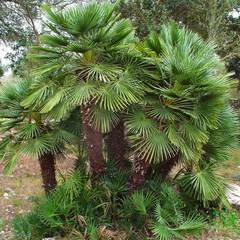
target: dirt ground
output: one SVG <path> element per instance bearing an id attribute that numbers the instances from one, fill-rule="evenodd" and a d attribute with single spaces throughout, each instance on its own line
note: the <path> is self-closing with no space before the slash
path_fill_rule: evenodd
<path id="1" fill-rule="evenodd" d="M 0 162 L 0 240 L 6 240 L 10 239 L 11 233 L 11 220 L 16 214 L 20 214 L 29 211 L 31 208 L 31 198 L 44 192 L 41 186 L 41 177 L 39 173 L 40 171 L 37 160 L 31 159 L 26 158 L 19 161 L 17 166 L 11 175 L 7 176 L 3 174 L 3 167 Z M 70 157 L 64 160 L 63 159 L 56 161 L 57 175 L 64 174 L 73 168 L 74 159 Z"/>

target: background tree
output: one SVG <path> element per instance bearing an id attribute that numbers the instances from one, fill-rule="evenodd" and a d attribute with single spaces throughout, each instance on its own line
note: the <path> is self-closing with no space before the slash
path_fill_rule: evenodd
<path id="1" fill-rule="evenodd" d="M 1 78 L 4 74 L 4 71 L 2 66 L 0 62 L 0 76 Z"/>
<path id="2" fill-rule="evenodd" d="M 68 6 L 74 3 L 82 4 L 83 1 L 69 1 L 65 0 L 61 1 L 57 0 L 0 0 L 0 43 L 4 45 L 5 44 L 12 49 L 6 56 L 7 59 L 10 60 L 10 66 L 15 74 L 23 76 L 23 75 L 27 74 L 27 69 L 32 67 L 31 62 L 26 61 L 26 54 L 29 48 L 33 44 L 39 44 L 39 36 L 44 30 L 42 24 L 42 15 L 40 7 L 44 3 L 48 3 L 52 4 L 60 9 Z"/>
<path id="3" fill-rule="evenodd" d="M 39 33 L 41 26 L 41 24 L 39 20 L 40 14 L 39 8 L 42 2 L 41 0 L 25 0 L 21 1 L 15 0 L 0 1 L 0 34 L 1 44 L 6 44 L 12 48 L 12 50 L 6 57 L 11 61 L 11 67 L 16 74 L 22 75 L 25 70 L 23 70 L 23 63 L 26 64 L 25 56 L 29 45 L 31 45 L 34 41 L 36 44 L 39 40 Z"/>
<path id="4" fill-rule="evenodd" d="M 135 0 L 131 1 L 125 0 L 121 0 L 120 10 L 124 18 L 130 18 L 136 28 L 136 34 L 141 38 L 145 37 L 152 31 L 159 31 L 160 29 L 161 24 L 166 23 L 171 18 L 170 13 L 168 7 L 167 1 L 163 0 L 157 0 L 153 1 L 149 0 Z"/>

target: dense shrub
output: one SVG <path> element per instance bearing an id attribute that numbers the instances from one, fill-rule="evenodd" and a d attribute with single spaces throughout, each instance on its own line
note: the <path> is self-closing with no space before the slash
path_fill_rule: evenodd
<path id="1" fill-rule="evenodd" d="M 151 187 L 155 185 L 149 180 L 141 189 L 130 194 L 127 190 L 127 183 L 128 172 L 123 173 L 119 171 L 110 163 L 108 169 L 94 187 L 90 184 L 89 178 L 82 171 L 77 171 L 70 174 L 57 188 L 51 195 L 42 197 L 37 200 L 31 213 L 21 216 L 17 216 L 13 221 L 13 226 L 16 236 L 20 239 L 29 240 L 33 239 L 35 240 L 51 236 L 67 235 L 74 231 L 83 236 L 83 239 L 110 239 L 104 234 L 111 234 L 116 235 L 119 231 L 123 235 L 132 236 L 134 240 L 137 236 L 144 240 L 145 237 L 156 236 L 156 239 L 170 239 L 174 237 L 183 237 L 186 233 L 199 232 L 204 226 L 204 218 L 194 211 L 189 211 L 187 204 L 170 183 L 159 184 L 157 188 Z"/>

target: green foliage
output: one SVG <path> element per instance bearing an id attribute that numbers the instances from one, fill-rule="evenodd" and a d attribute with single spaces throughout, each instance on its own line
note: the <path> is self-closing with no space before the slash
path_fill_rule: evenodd
<path id="1" fill-rule="evenodd" d="M 227 200 L 225 195 L 226 187 L 223 180 L 215 173 L 214 172 L 214 166 L 206 166 L 206 167 L 202 169 L 198 169 L 195 171 L 189 173 L 185 173 L 180 179 L 179 182 L 185 193 L 190 196 L 204 205 L 204 207 L 207 207 L 210 202 L 222 201 L 223 204 L 228 204 Z"/>
<path id="2" fill-rule="evenodd" d="M 174 227 L 169 226 L 167 222 L 162 216 L 162 211 L 161 207 L 157 204 L 155 216 L 157 220 L 157 221 L 153 226 L 153 232 L 156 237 L 156 239 L 162 240 L 173 239 L 177 238 L 178 239 L 185 239 L 183 235 L 187 233 L 189 234 L 199 232 L 203 227 L 203 218 L 199 216 L 195 215 L 190 215 L 175 222 L 174 223 Z"/>
<path id="3" fill-rule="evenodd" d="M 220 218 L 220 220 L 225 227 L 237 227 L 238 225 L 239 218 L 238 217 L 238 212 L 235 210 L 231 210 L 233 211 L 222 211 L 216 212 L 215 216 Z"/>
<path id="4" fill-rule="evenodd" d="M 12 225 L 14 229 L 17 239 L 29 240 L 36 239 L 41 239 L 42 232 L 40 231 L 44 231 L 42 228 L 43 226 L 40 221 L 40 219 L 38 215 L 34 213 L 29 213 L 23 216 L 20 215 L 15 217 L 12 222 Z M 35 228 L 37 228 L 39 232 L 39 235 L 37 232 Z"/>
<path id="5" fill-rule="evenodd" d="M 1 78 L 4 74 L 4 71 L 2 65 L 0 63 L 0 76 Z"/>
<path id="6" fill-rule="evenodd" d="M 4 220 L 1 218 L 0 219 L 0 230 L 2 230 L 5 224 Z"/>
<path id="7" fill-rule="evenodd" d="M 32 94 L 23 101 L 23 106 L 42 105 L 41 113 L 48 114 L 55 119 L 62 119 L 70 111 L 75 108 L 91 102 L 92 107 L 90 115 L 90 120 L 94 127 L 105 133 L 110 131 L 113 125 L 117 124 L 119 115 L 128 108 L 129 105 L 137 103 L 142 97 L 144 93 L 141 83 L 141 75 L 137 73 L 142 71 L 141 66 L 144 64 L 137 55 L 133 53 L 129 50 L 128 45 L 135 41 L 133 37 L 134 30 L 129 20 L 125 19 L 121 19 L 116 11 L 117 3 L 110 5 L 106 3 L 99 4 L 93 2 L 83 7 L 74 7 L 60 12 L 45 5 L 42 7 L 47 18 L 46 24 L 51 30 L 49 35 L 45 35 L 41 37 L 41 47 L 33 47 L 33 54 L 29 54 L 29 59 L 35 59 L 40 66 L 34 70 L 34 76 L 44 75 L 48 78 L 40 78 L 38 83 L 33 88 Z"/>
<path id="8" fill-rule="evenodd" d="M 233 236 L 231 237 L 238 236 L 240 232 L 239 223 L 239 214 L 237 210 L 233 209 L 229 210 L 223 209 L 218 209 L 214 208 L 216 209 L 210 209 L 209 215 L 208 216 L 208 220 L 212 230 L 220 232 L 224 232 L 230 236 L 231 235 Z"/>
<path id="9" fill-rule="evenodd" d="M 108 159 L 105 170 L 99 178 L 89 177 L 83 162 L 79 169 L 63 179 L 58 187 L 47 196 L 39 198 L 32 212 L 25 216 L 16 218 L 13 223 L 17 237 L 28 240 L 57 235 L 68 235 L 75 229 L 85 239 L 104 239 L 106 232 L 118 229 L 129 233 L 129 239 L 140 235 L 142 240 L 152 235 L 161 240 L 178 238 L 183 240 L 187 234 L 200 231 L 204 226 L 204 218 L 187 205 L 206 208 L 222 205 L 229 206 L 225 194 L 226 188 L 224 180 L 217 175 L 217 167 L 228 158 L 229 152 L 238 140 L 239 131 L 237 117 L 229 106 L 229 92 L 232 86 L 229 75 L 225 73 L 224 66 L 215 53 L 215 46 L 212 42 L 203 40 L 200 36 L 173 22 L 161 26 L 159 32 L 151 32 L 141 43 L 134 35 L 134 29 L 129 19 L 121 19 L 116 9 L 119 4 L 97 3 L 93 2 L 82 6 L 70 7 L 60 11 L 47 5 L 42 6 L 49 32 L 40 38 L 40 45 L 32 48 L 32 53 L 27 56 L 35 65 L 31 78 L 10 83 L 4 83 L 0 90 L 0 129 L 3 136 L 0 147 L 6 172 L 10 172 L 21 155 L 38 158 L 47 153 L 56 154 L 63 152 L 66 145 L 70 144 L 79 150 L 78 157 L 84 159 L 85 147 L 83 132 L 84 127 L 90 131 L 105 134 L 109 133 L 119 120 L 124 121 L 124 134 L 128 135 L 129 155 L 136 155 L 139 159 L 151 163 L 153 169 L 143 187 L 130 194 L 128 185 L 130 170 L 120 170 Z M 179 164 L 180 170 L 174 179 L 175 186 L 163 183 L 155 165 L 173 161 L 174 157 Z M 138 172 L 143 175 L 145 169 L 134 165 L 133 173 Z M 85 134 L 89 146 L 93 148 L 89 134 Z M 158 7 L 153 3 L 146 1 L 148 8 Z M 216 34 L 212 25 L 208 33 Z M 216 19 L 215 26 L 219 26 L 219 18 Z M 133 5 L 142 2 L 134 0 Z M 153 179 L 154 170 L 157 177 Z"/>
<path id="10" fill-rule="evenodd" d="M 186 207 L 187 204 L 171 186 L 166 184 L 158 185 L 156 190 L 149 191 L 150 181 L 143 189 L 130 194 L 127 191 L 126 180 L 128 173 L 124 174 L 116 169 L 113 163 L 109 163 L 108 167 L 105 174 L 97 183 L 94 187 L 90 185 L 89 177 L 80 171 L 73 172 L 65 178 L 55 191 L 48 196 L 42 197 L 37 200 L 32 212 L 24 216 L 19 216 L 14 219 L 13 224 L 14 229 L 17 236 L 27 240 L 38 239 L 37 236 L 41 237 L 63 235 L 68 234 L 76 230 L 86 239 L 101 239 L 103 233 L 101 229 L 105 228 L 113 231 L 114 227 L 130 236 L 132 234 L 147 237 L 146 231 L 151 231 L 156 235 L 157 239 L 170 239 L 171 236 L 183 236 L 187 233 L 197 232 L 203 228 L 204 218 L 193 211 L 190 214 Z M 169 238 L 164 237 L 165 232 Z"/>
<path id="11" fill-rule="evenodd" d="M 101 201 L 103 203 L 104 209 L 104 215 L 101 217 L 104 217 L 105 221 L 111 221 L 111 219 L 115 225 L 116 223 L 117 217 L 120 213 L 120 211 L 122 204 L 122 199 L 125 194 L 127 194 L 128 188 L 127 184 L 129 172 L 128 171 L 124 172 L 119 171 L 116 166 L 113 162 L 109 162 L 107 166 L 107 170 L 104 175 L 104 176 L 100 178 L 100 185 L 99 183 L 100 189 L 98 189 L 102 192 Z"/>
<path id="12" fill-rule="evenodd" d="M 145 89 L 147 95 L 143 100 L 139 102 L 139 106 L 134 108 L 128 114 L 126 118 L 126 125 L 136 153 L 141 154 L 143 159 L 152 163 L 158 163 L 171 158 L 180 152 L 181 158 L 184 162 L 193 162 L 197 163 L 211 143 L 215 146 L 219 146 L 217 142 L 221 139 L 217 137 L 217 133 L 221 133 L 221 124 L 230 130 L 229 134 L 234 134 L 235 130 L 231 131 L 233 126 L 237 127 L 237 122 L 234 115 L 228 105 L 229 98 L 228 93 L 231 86 L 231 82 L 228 76 L 223 70 L 223 65 L 216 56 L 214 50 L 214 45 L 210 42 L 205 42 L 198 35 L 178 26 L 174 23 L 162 26 L 160 33 L 153 32 L 145 39 L 145 47 L 143 51 L 145 55 L 145 60 L 152 67 L 146 70 L 148 76 L 145 83 L 151 87 Z M 230 139 L 237 140 L 232 136 L 225 136 L 226 144 L 220 144 L 227 147 L 220 148 L 210 157 L 216 159 L 227 155 L 228 150 L 231 146 Z M 228 117 L 228 121 L 223 119 Z"/>
<path id="13" fill-rule="evenodd" d="M 229 158 L 229 151 L 238 147 L 239 129 L 239 121 L 238 117 L 231 107 L 227 107 L 219 114 L 218 119 L 217 129 L 210 132 L 210 135 L 209 140 L 205 146 L 204 145 L 205 154 L 204 158 L 210 159 L 211 157 L 211 161 L 218 165 L 222 164 L 221 163 Z M 226 129 L 228 129 L 227 133 Z"/>
<path id="14" fill-rule="evenodd" d="M 66 118 L 61 121 L 51 121 L 48 116 L 40 112 L 41 105 L 33 107 L 25 107 L 21 104 L 31 95 L 31 87 L 36 83 L 36 79 L 22 79 L 15 82 L 7 82 L 3 84 L 0 89 L 1 96 L 0 99 L 0 130 L 3 135 L 3 139 L 0 146 L 1 156 L 5 166 L 5 172 L 10 173 L 16 165 L 18 159 L 23 156 L 34 157 L 34 158 L 39 157 L 45 153 L 52 152 L 54 155 L 64 151 L 64 145 L 71 142 L 75 142 L 78 136 L 74 135 L 76 132 L 73 125 L 71 132 L 67 129 L 69 118 L 66 114 Z M 78 131 L 79 136 L 81 135 Z"/>
<path id="15" fill-rule="evenodd" d="M 145 214 L 146 216 L 149 209 L 154 203 L 154 195 L 149 192 L 148 191 L 145 195 L 143 192 L 136 192 L 129 198 L 131 199 L 128 199 L 126 204 L 131 208 L 137 212 L 135 213 L 137 213 L 144 216 Z"/>
<path id="16" fill-rule="evenodd" d="M 211 130 L 209 140 L 204 146 L 204 153 L 202 157 L 199 161 L 194 164 L 194 168 L 190 172 L 188 168 L 184 174 L 179 177 L 179 183 L 182 188 L 187 196 L 192 198 L 198 201 L 206 207 L 211 203 L 224 205 L 225 207 L 229 207 L 225 194 L 227 187 L 224 179 L 217 174 L 218 169 L 224 161 L 228 159 L 230 150 L 236 147 L 237 140 L 239 132 L 239 127 L 237 118 L 231 108 L 226 108 L 219 114 L 217 126 L 217 129 Z M 226 129 L 229 129 L 227 133 L 226 134 Z"/>
<path id="17" fill-rule="evenodd" d="M 23 237 L 26 233 L 30 234 L 27 239 L 36 239 L 32 237 L 35 236 L 33 235 L 44 237 L 51 235 L 57 235 L 62 232 L 67 233 L 74 228 L 80 213 L 79 208 L 81 204 L 86 205 L 86 202 L 91 199 L 93 195 L 90 193 L 84 194 L 84 188 L 87 188 L 87 178 L 80 175 L 80 172 L 77 172 L 70 175 L 67 181 L 63 180 L 62 184 L 57 188 L 55 192 L 48 196 L 42 197 L 38 199 L 37 204 L 33 210 L 32 215 L 28 215 L 23 217 L 19 217 L 15 218 L 13 222 L 13 226 L 17 235 Z M 23 227 L 27 227 L 26 232 Z M 81 210 L 85 211 L 84 210 L 84 205 Z M 32 216 L 33 221 L 32 222 L 30 216 Z M 79 202 L 81 198 L 82 202 Z M 23 226 L 20 224 L 23 223 Z M 85 194 L 82 196 L 80 195 Z"/>
<path id="18" fill-rule="evenodd" d="M 192 211 L 190 213 L 186 213 L 190 210 L 184 210 L 186 204 L 176 193 L 171 187 L 167 185 L 163 185 L 161 189 L 162 189 L 161 194 L 159 197 L 160 203 L 157 204 L 154 213 L 156 219 L 152 226 L 153 232 L 157 239 L 161 240 L 178 238 L 176 239 L 184 239 L 185 234 L 196 233 L 203 229 L 204 225 L 204 218 L 196 212 Z"/>

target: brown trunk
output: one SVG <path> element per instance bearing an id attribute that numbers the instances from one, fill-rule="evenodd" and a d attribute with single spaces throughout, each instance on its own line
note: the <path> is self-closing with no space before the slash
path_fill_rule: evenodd
<path id="1" fill-rule="evenodd" d="M 111 131 L 108 135 L 106 139 L 106 143 L 108 152 L 109 159 L 115 161 L 117 166 L 123 169 L 126 167 L 126 163 L 124 158 L 125 150 L 124 128 L 124 124 L 123 120 L 120 120 L 120 121 Z"/>
<path id="2" fill-rule="evenodd" d="M 90 122 L 90 117 L 89 115 L 91 110 L 91 106 L 90 105 L 86 105 L 81 107 L 82 118 L 83 124 L 83 128 L 85 135 L 85 139 L 87 147 L 89 161 L 92 175 L 94 178 L 98 176 L 103 172 L 105 168 L 105 164 L 102 152 L 102 144 L 103 138 L 102 140 L 102 135 L 100 132 L 93 128 Z"/>
<path id="3" fill-rule="evenodd" d="M 160 164 L 159 169 L 157 172 L 157 174 L 159 174 L 162 178 L 163 180 L 166 179 L 166 178 L 169 174 L 174 166 L 177 164 L 180 157 L 180 153 L 177 153 L 176 155 L 168 159 L 162 163 Z"/>
<path id="4" fill-rule="evenodd" d="M 55 159 L 53 154 L 51 153 L 43 153 L 39 158 L 39 163 L 40 165 L 42 178 L 43 182 L 43 186 L 46 194 L 47 194 L 51 193 L 49 192 L 55 189 L 57 184 L 55 173 Z"/>
<path id="5" fill-rule="evenodd" d="M 132 176 L 130 182 L 130 188 L 131 190 L 135 190 L 141 186 L 145 182 L 145 178 L 149 169 L 150 166 L 149 163 L 142 159 L 139 155 L 135 154 L 134 156 L 133 165 L 133 169 Z"/>

